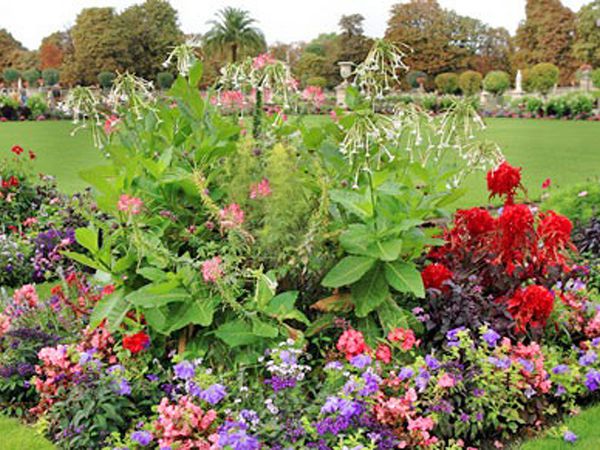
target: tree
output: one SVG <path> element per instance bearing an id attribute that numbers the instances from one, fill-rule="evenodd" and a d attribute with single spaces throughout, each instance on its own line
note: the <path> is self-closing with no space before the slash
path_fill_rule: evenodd
<path id="1" fill-rule="evenodd" d="M 126 59 L 120 63 L 125 66 L 127 70 L 147 79 L 154 77 L 162 69 L 162 65 L 172 48 L 181 43 L 185 37 L 178 26 L 177 11 L 165 0 L 147 0 L 139 5 L 134 5 L 124 10 L 118 17 L 118 21 L 122 37 L 127 43 Z"/>
<path id="2" fill-rule="evenodd" d="M 321 77 L 327 80 L 326 84 L 328 88 L 332 88 L 341 82 L 341 78 L 337 62 L 340 61 L 339 36 L 334 33 L 323 33 L 318 36 L 306 44 L 302 50 L 299 60 L 291 67 L 293 74 L 305 84 L 308 78 L 317 77 Z"/>
<path id="3" fill-rule="evenodd" d="M 17 61 L 19 57 L 19 53 L 26 50 L 24 46 L 18 41 L 5 29 L 0 29 L 0 68 L 13 67 Z"/>
<path id="4" fill-rule="evenodd" d="M 71 78 L 77 82 L 85 84 L 94 84 L 97 80 L 97 74 L 104 70 L 115 71 L 125 69 L 127 64 L 123 64 L 126 59 L 128 43 L 122 32 L 118 17 L 114 12 L 114 8 L 88 8 L 82 10 L 77 17 L 76 22 L 71 31 L 73 43 L 73 54 L 68 66 L 68 71 L 72 71 Z"/>
<path id="5" fill-rule="evenodd" d="M 490 71 L 485 77 L 483 81 L 483 86 L 486 91 L 491 93 L 497 96 L 501 96 L 505 91 L 509 89 L 510 85 L 510 78 L 509 74 L 503 71 Z"/>
<path id="6" fill-rule="evenodd" d="M 5 68 L 2 75 L 3 80 L 9 84 L 11 84 L 19 80 L 20 75 L 19 71 L 13 68 Z"/>
<path id="7" fill-rule="evenodd" d="M 464 71 L 459 77 L 458 82 L 460 89 L 464 95 L 471 96 L 476 94 L 480 92 L 481 88 L 482 80 L 482 76 L 479 72 L 473 71 Z"/>
<path id="8" fill-rule="evenodd" d="M 248 11 L 243 10 L 231 7 L 226 7 L 216 14 L 216 19 L 208 22 L 213 26 L 206 35 L 205 40 L 206 46 L 210 49 L 229 50 L 232 62 L 236 62 L 241 52 L 258 52 L 263 51 L 266 47 L 266 43 L 264 35 L 257 27 L 253 26 L 256 22 L 255 19 L 251 18 Z"/>
<path id="9" fill-rule="evenodd" d="M 600 0 L 595 0 L 590 3 L 583 6 L 577 14 L 576 19 L 576 40 L 573 46 L 573 51 L 574 55 L 578 60 L 596 67 L 600 67 L 600 26 L 598 25 L 600 20 Z"/>
<path id="10" fill-rule="evenodd" d="M 22 76 L 28 83 L 30 87 L 33 87 L 37 86 L 39 78 L 41 77 L 41 73 L 36 69 L 34 67 L 23 72 Z"/>
<path id="11" fill-rule="evenodd" d="M 108 89 L 112 86 L 114 81 L 116 77 L 116 73 L 109 71 L 103 71 L 98 74 L 97 79 L 100 85 L 103 89 Z"/>
<path id="12" fill-rule="evenodd" d="M 458 76 L 454 73 L 443 73 L 436 76 L 435 80 L 435 84 L 439 91 L 445 94 L 455 94 L 459 89 L 459 80 Z"/>
<path id="13" fill-rule="evenodd" d="M 549 62 L 559 67 L 563 75 L 562 82 L 569 82 L 578 65 L 572 55 L 572 49 L 575 33 L 575 15 L 570 9 L 562 5 L 561 0 L 526 0 L 526 19 L 518 28 L 515 40 L 516 46 L 516 51 L 512 65 L 519 70 L 543 62 Z"/>
<path id="14" fill-rule="evenodd" d="M 43 70 L 45 69 L 52 68 L 58 69 L 62 66 L 67 48 L 70 39 L 68 33 L 62 32 L 55 32 L 43 39 L 39 49 L 40 68 Z"/>
<path id="15" fill-rule="evenodd" d="M 485 26 L 481 31 L 479 36 L 477 49 L 469 64 L 470 68 L 481 73 L 487 73 L 494 70 L 511 71 L 511 58 L 514 51 L 510 33 L 503 27 L 495 28 Z"/>
<path id="16" fill-rule="evenodd" d="M 559 68 L 551 63 L 539 63 L 532 68 L 528 75 L 529 81 L 533 90 L 545 95 L 556 85 L 559 79 Z"/>
<path id="17" fill-rule="evenodd" d="M 339 50 L 337 57 L 338 61 L 349 61 L 358 64 L 364 61 L 373 44 L 373 40 L 365 36 L 362 24 L 364 20 L 363 16 L 359 14 L 352 14 L 350 15 L 344 15 L 340 18 L 339 25 L 342 31 L 338 38 L 339 42 L 338 46 Z"/>

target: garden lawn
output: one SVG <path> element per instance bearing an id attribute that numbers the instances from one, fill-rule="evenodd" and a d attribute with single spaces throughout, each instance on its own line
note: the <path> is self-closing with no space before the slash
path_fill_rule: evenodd
<path id="1" fill-rule="evenodd" d="M 595 450 L 600 449 L 600 404 L 584 411 L 579 415 L 568 419 L 563 423 L 545 433 L 546 438 L 541 438 L 529 441 L 521 446 L 520 450 Z M 573 444 L 565 442 L 562 435 L 567 428 L 578 436 L 577 441 Z"/>
<path id="2" fill-rule="evenodd" d="M 547 178 L 551 178 L 553 189 L 600 177 L 600 122 L 545 120 L 509 119 L 487 119 L 488 127 L 484 135 L 498 143 L 511 164 L 524 167 L 524 183 L 532 199 L 538 199 L 542 191 L 541 184 Z M 39 171 L 56 176 L 61 189 L 70 193 L 83 188 L 85 184 L 78 176 L 79 171 L 102 163 L 102 157 L 99 151 L 93 148 L 91 134 L 84 130 L 71 137 L 74 125 L 68 121 L 48 121 L 44 122 L 16 122 L 0 123 L 0 151 L 18 144 L 37 153 L 36 167 Z M 469 179 L 467 185 L 468 193 L 460 202 L 458 206 L 464 207 L 488 203 L 483 174 L 479 173 Z M 313 116 L 307 118 L 307 124 L 316 126 L 323 120 L 329 120 L 327 116 Z"/>
<path id="3" fill-rule="evenodd" d="M 0 123 L 0 155 L 4 155 L 14 145 L 20 145 L 26 150 L 31 150 L 36 153 L 35 168 L 38 172 L 55 176 L 61 189 L 70 194 L 87 186 L 79 177 L 79 171 L 100 164 L 103 158 L 98 150 L 94 149 L 91 134 L 88 130 L 82 130 L 71 137 L 71 132 L 75 127 L 71 121 L 42 121 L 40 122 L 10 122 Z"/>
<path id="4" fill-rule="evenodd" d="M 51 443 L 35 431 L 28 427 L 23 425 L 15 419 L 5 417 L 0 414 L 0 450 L 54 450 L 55 448 Z"/>

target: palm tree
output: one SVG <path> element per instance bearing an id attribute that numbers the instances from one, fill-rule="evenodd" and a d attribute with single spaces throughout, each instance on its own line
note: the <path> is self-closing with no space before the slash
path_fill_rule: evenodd
<path id="1" fill-rule="evenodd" d="M 216 19 L 207 22 L 213 26 L 205 36 L 205 42 L 208 47 L 230 50 L 232 62 L 236 62 L 240 51 L 243 50 L 256 50 L 260 51 L 266 47 L 266 43 L 264 35 L 261 30 L 253 26 L 255 19 L 251 18 L 248 11 L 231 7 L 227 7 L 216 13 Z"/>

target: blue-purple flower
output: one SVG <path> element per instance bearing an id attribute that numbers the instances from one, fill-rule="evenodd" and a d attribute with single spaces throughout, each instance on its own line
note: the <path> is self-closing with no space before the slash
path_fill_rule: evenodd
<path id="1" fill-rule="evenodd" d="M 482 338 L 490 347 L 494 347 L 496 346 L 498 341 L 501 337 L 499 334 L 492 329 L 488 329 L 484 334 L 483 332 Z"/>
<path id="2" fill-rule="evenodd" d="M 579 358 L 579 364 L 584 367 L 592 365 L 597 359 L 597 354 L 593 350 L 589 350 L 583 355 Z"/>
<path id="3" fill-rule="evenodd" d="M 206 390 L 202 391 L 199 397 L 203 400 L 214 406 L 220 402 L 227 394 L 227 392 L 224 386 L 217 383 L 212 385 L 208 388 Z"/>
<path id="4" fill-rule="evenodd" d="M 194 366 L 191 362 L 187 361 L 183 361 L 173 366 L 175 377 L 184 380 L 188 380 L 194 378 L 195 374 L 195 370 Z"/>
<path id="5" fill-rule="evenodd" d="M 573 443 L 576 442 L 577 438 L 578 438 L 576 434 L 571 431 L 568 430 L 564 432 L 563 438 L 565 442 Z"/>
<path id="6" fill-rule="evenodd" d="M 597 390 L 600 386 L 600 373 L 598 370 L 592 369 L 586 373 L 585 380 L 585 386 L 586 386 L 588 390 L 593 391 Z"/>
<path id="7" fill-rule="evenodd" d="M 134 441 L 143 447 L 148 446 L 153 439 L 153 435 L 149 431 L 145 431 L 141 430 L 143 431 L 136 431 L 132 433 L 131 438 Z"/>

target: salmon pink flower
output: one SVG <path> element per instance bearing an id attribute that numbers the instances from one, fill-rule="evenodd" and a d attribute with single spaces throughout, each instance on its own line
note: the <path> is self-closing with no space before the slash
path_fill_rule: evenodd
<path id="1" fill-rule="evenodd" d="M 107 135 L 111 134 L 115 131 L 116 127 L 120 121 L 119 117 L 113 114 L 109 117 L 106 120 L 104 124 L 104 130 Z"/>
<path id="2" fill-rule="evenodd" d="M 377 348 L 375 354 L 377 360 L 381 361 L 386 364 L 389 364 L 391 361 L 392 355 L 390 347 L 386 345 L 382 344 L 380 344 Z"/>
<path id="3" fill-rule="evenodd" d="M 214 283 L 218 281 L 222 277 L 223 273 L 221 266 L 222 260 L 218 255 L 212 258 L 203 262 L 202 265 L 202 272 L 203 278 L 205 282 Z"/>
<path id="4" fill-rule="evenodd" d="M 230 229 L 239 227 L 243 224 L 245 215 L 243 211 L 238 204 L 233 203 L 220 210 L 219 215 L 220 217 L 221 227 L 225 229 Z"/>
<path id="5" fill-rule="evenodd" d="M 414 333 L 412 329 L 396 328 L 388 333 L 388 340 L 392 342 L 399 342 L 402 350 L 407 351 L 411 350 L 415 346 L 417 346 L 421 343 L 416 338 Z"/>
<path id="6" fill-rule="evenodd" d="M 258 183 L 251 185 L 250 192 L 250 199 L 263 198 L 271 195 L 272 192 L 270 186 L 268 179 L 265 178 Z"/>
<path id="7" fill-rule="evenodd" d="M 364 337 L 362 333 L 351 328 L 349 328 L 343 332 L 338 341 L 336 347 L 339 351 L 343 352 L 348 360 L 352 359 L 353 357 L 363 353 L 367 351 L 368 347 L 364 341 Z"/>
<path id="8" fill-rule="evenodd" d="M 143 205 L 144 205 L 143 201 L 139 198 L 127 195 L 128 194 L 124 194 L 120 196 L 117 206 L 119 210 L 123 212 L 129 213 L 133 215 L 136 215 L 141 213 Z"/>
<path id="9" fill-rule="evenodd" d="M 13 295 L 14 303 L 19 306 L 26 305 L 32 308 L 36 307 L 39 301 L 38 295 L 34 286 L 30 284 L 27 284 L 16 290 Z"/>
<path id="10" fill-rule="evenodd" d="M 450 388 L 455 386 L 456 382 L 454 378 L 450 375 L 448 373 L 445 373 L 439 378 L 438 382 L 438 386 L 444 388 Z"/>

